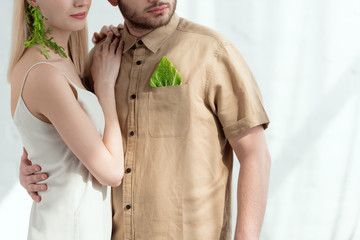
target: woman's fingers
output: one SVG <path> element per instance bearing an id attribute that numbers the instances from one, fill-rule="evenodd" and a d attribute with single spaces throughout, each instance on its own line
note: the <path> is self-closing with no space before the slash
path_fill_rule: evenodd
<path id="1" fill-rule="evenodd" d="M 119 38 L 115 38 L 112 42 L 110 46 L 110 50 L 109 48 L 110 53 L 114 54 L 115 56 L 116 52 L 117 48 L 118 48 L 119 42 Z"/>
<path id="2" fill-rule="evenodd" d="M 123 52 L 124 46 L 124 42 L 122 39 L 118 45 L 118 46 L 116 50 L 116 54 L 115 52 L 116 56 L 121 57 Z"/>
<path id="3" fill-rule="evenodd" d="M 109 51 L 110 46 L 112 42 L 113 34 L 114 33 L 109 33 L 106 38 L 103 44 L 103 48 L 102 51 Z"/>
<path id="4" fill-rule="evenodd" d="M 106 39 L 102 42 L 99 44 L 98 45 L 96 51 L 99 54 L 104 54 L 109 51 L 109 48 L 112 40 L 113 34 L 111 33 L 108 35 L 107 35 Z"/>
<path id="5" fill-rule="evenodd" d="M 110 33 L 119 38 L 121 37 L 121 32 L 120 32 L 124 27 L 124 25 L 120 24 L 116 27 L 113 25 L 107 26 L 103 26 L 99 33 L 95 32 L 93 35 L 92 41 L 95 45 L 96 44 L 100 42 L 107 37 Z"/>
<path id="6" fill-rule="evenodd" d="M 102 39 L 106 38 L 109 33 L 111 33 L 110 27 L 108 26 L 103 26 L 99 34 L 99 37 Z"/>
<path id="7" fill-rule="evenodd" d="M 95 44 L 99 43 L 102 40 L 107 37 L 108 34 L 111 33 L 110 27 L 108 26 L 103 26 L 100 32 L 100 33 L 95 32 L 93 35 L 92 42 Z"/>
<path id="8" fill-rule="evenodd" d="M 119 28 L 112 25 L 109 26 L 109 27 L 113 34 L 117 37 L 121 37 L 120 31 Z"/>
<path id="9" fill-rule="evenodd" d="M 99 33 L 95 32 L 93 35 L 92 40 L 93 44 L 96 44 L 101 41 L 101 39 Z"/>
<path id="10" fill-rule="evenodd" d="M 118 24 L 117 28 L 120 30 L 124 29 L 124 25 L 122 24 Z"/>

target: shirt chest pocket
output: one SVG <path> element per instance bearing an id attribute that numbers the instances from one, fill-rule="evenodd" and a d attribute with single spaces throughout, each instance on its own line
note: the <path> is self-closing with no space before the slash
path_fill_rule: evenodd
<path id="1" fill-rule="evenodd" d="M 148 103 L 149 105 L 149 114 L 148 112 L 149 119 L 148 123 L 149 129 L 149 134 L 153 137 L 159 138 L 164 137 L 180 137 L 184 136 L 187 132 L 189 128 L 189 109 L 190 105 L 188 84 L 182 84 L 184 85 L 151 88 L 151 90 L 149 93 L 149 99 Z"/>

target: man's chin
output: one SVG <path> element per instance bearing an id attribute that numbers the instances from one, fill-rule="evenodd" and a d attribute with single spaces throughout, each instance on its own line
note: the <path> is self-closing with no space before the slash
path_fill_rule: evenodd
<path id="1" fill-rule="evenodd" d="M 160 27 L 166 25 L 170 22 L 171 18 L 171 15 L 169 14 L 165 14 L 167 15 L 158 15 L 153 17 L 154 21 L 152 21 L 152 25 L 155 27 Z"/>
<path id="2" fill-rule="evenodd" d="M 168 24 L 170 21 L 173 14 L 172 14 L 166 13 L 168 14 L 160 14 L 156 15 L 150 14 L 152 15 L 147 14 L 146 17 L 140 20 L 139 18 L 138 21 L 134 21 L 133 19 L 128 19 L 127 21 L 133 26 L 139 29 L 154 30 L 157 28 L 161 27 Z"/>
<path id="3" fill-rule="evenodd" d="M 168 24 L 170 22 L 170 18 L 163 18 L 165 19 L 157 18 L 153 18 L 152 20 L 148 19 L 148 21 L 146 23 L 142 24 L 136 24 L 138 27 L 150 30 L 154 30 L 155 29 L 163 26 Z"/>

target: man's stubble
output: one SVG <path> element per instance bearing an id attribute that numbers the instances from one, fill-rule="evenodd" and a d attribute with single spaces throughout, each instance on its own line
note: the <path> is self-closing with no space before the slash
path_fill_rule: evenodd
<path id="1" fill-rule="evenodd" d="M 166 5 L 170 8 L 171 6 L 172 8 L 166 19 L 162 21 L 160 21 L 156 19 L 148 18 L 144 15 L 143 16 L 141 10 L 137 9 L 133 9 L 128 5 L 124 4 L 122 0 L 118 0 L 118 5 L 121 12 L 124 18 L 134 27 L 138 29 L 145 30 L 153 30 L 168 24 L 176 10 L 177 0 L 174 0 L 174 2 L 172 6 L 167 3 L 162 2 L 161 0 L 153 4 L 145 9 L 144 11 L 148 11 L 146 10 L 159 6 Z M 161 15 L 160 13 L 159 18 Z"/>

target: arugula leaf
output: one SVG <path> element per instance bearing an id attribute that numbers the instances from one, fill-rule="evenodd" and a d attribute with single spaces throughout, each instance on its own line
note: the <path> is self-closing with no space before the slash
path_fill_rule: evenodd
<path id="1" fill-rule="evenodd" d="M 181 76 L 175 67 L 169 60 L 167 57 L 163 56 L 160 61 L 150 80 L 150 86 L 153 87 L 158 87 L 171 86 L 180 85 L 182 84 L 182 80 Z"/>
<path id="2" fill-rule="evenodd" d="M 29 3 L 29 9 L 26 13 L 25 17 L 28 24 L 31 30 L 29 34 L 28 39 L 24 42 L 25 48 L 32 48 L 35 44 L 39 44 L 41 48 L 42 54 L 48 59 L 50 58 L 49 51 L 46 47 L 53 49 L 56 53 L 61 55 L 65 58 L 67 58 L 64 47 L 58 46 L 54 41 L 53 43 L 53 38 L 47 39 L 47 35 L 51 33 L 51 29 L 45 29 L 45 24 L 42 22 L 49 19 L 43 16 L 39 9 L 35 6 L 36 7 L 32 7 Z"/>

